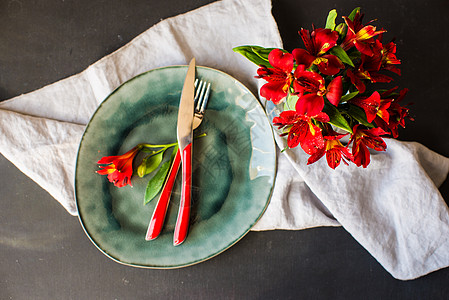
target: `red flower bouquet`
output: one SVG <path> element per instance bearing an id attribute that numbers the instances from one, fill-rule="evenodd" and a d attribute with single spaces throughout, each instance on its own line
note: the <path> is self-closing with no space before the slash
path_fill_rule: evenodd
<path id="1" fill-rule="evenodd" d="M 404 89 L 398 92 L 396 87 L 389 90 L 375 90 L 374 83 L 392 83 L 391 72 L 400 75 L 398 66 L 400 62 L 396 57 L 396 46 L 394 42 L 382 43 L 382 35 L 386 30 L 377 30 L 374 25 L 362 23 L 363 16 L 360 12 L 360 8 L 356 8 L 348 17 L 343 16 L 344 22 L 336 25 L 337 12 L 333 9 L 328 15 L 325 28 L 301 29 L 299 34 L 304 43 L 304 48 L 297 48 L 290 52 L 283 49 L 265 48 L 258 46 L 242 46 L 232 49 L 259 66 L 256 77 L 267 81 L 260 89 L 260 95 L 275 104 L 282 107 L 282 112 L 273 119 L 273 124 L 279 129 L 282 136 L 287 136 L 287 145 L 291 148 L 299 146 L 309 155 L 308 164 L 314 163 L 325 155 L 330 167 L 334 169 L 343 161 L 346 165 L 352 162 L 359 166 L 367 167 L 370 162 L 370 153 L 368 148 L 378 151 L 385 151 L 386 145 L 384 137 L 398 137 L 398 126 L 405 126 L 405 118 L 411 119 L 408 109 L 400 104 L 408 89 Z M 340 140 L 349 134 L 349 142 L 345 144 Z"/>

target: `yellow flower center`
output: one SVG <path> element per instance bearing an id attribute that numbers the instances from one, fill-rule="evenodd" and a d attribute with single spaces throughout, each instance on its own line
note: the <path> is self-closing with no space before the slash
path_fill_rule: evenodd
<path id="1" fill-rule="evenodd" d="M 317 95 L 320 96 L 324 96 L 327 92 L 327 91 L 324 85 L 322 85 L 317 92 Z"/>
<path id="2" fill-rule="evenodd" d="M 342 146 L 341 142 L 338 140 L 326 140 L 326 150 L 329 150 L 335 148 L 337 146 Z"/>
<path id="3" fill-rule="evenodd" d="M 327 63 L 328 61 L 328 59 L 323 57 L 317 57 L 313 62 L 313 64 L 317 65 L 323 62 L 323 63 Z"/>

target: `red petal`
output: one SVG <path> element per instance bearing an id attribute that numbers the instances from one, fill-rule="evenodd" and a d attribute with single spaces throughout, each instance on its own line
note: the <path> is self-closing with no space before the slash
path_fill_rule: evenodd
<path id="1" fill-rule="evenodd" d="M 306 137 L 302 140 L 301 147 L 306 153 L 311 155 L 315 153 L 321 149 L 324 148 L 325 143 L 320 128 L 312 124 L 311 123 L 308 127 L 309 132 L 308 130 Z M 310 130 L 310 127 L 312 127 L 314 132 L 313 134 Z"/>
<path id="2" fill-rule="evenodd" d="M 361 42 L 357 40 L 355 40 L 354 43 L 355 47 L 362 53 L 366 55 L 371 56 L 374 54 L 368 43 Z"/>
<path id="3" fill-rule="evenodd" d="M 356 87 L 360 94 L 364 93 L 366 89 L 366 87 L 364 83 L 349 69 L 347 71 L 347 75 L 349 78 L 352 84 Z"/>
<path id="4" fill-rule="evenodd" d="M 326 123 L 330 121 L 330 117 L 325 113 L 323 112 L 318 113 L 317 115 L 313 116 L 313 120 L 314 119 L 317 121 Z"/>
<path id="5" fill-rule="evenodd" d="M 367 40 L 368 40 L 379 34 L 386 32 L 385 30 L 376 31 L 376 27 L 375 27 L 371 25 L 367 25 L 359 30 L 356 34 L 356 40 L 360 41 Z"/>
<path id="6" fill-rule="evenodd" d="M 351 35 L 355 34 L 355 31 L 354 24 L 348 17 L 344 16 L 343 17 L 343 18 L 348 27 L 348 32 L 347 34 Z"/>
<path id="7" fill-rule="evenodd" d="M 359 167 L 363 165 L 364 169 L 365 168 L 369 165 L 370 161 L 370 154 L 368 148 L 360 142 L 353 146 L 353 153 L 354 163 Z"/>
<path id="8" fill-rule="evenodd" d="M 318 149 L 315 153 L 310 156 L 307 163 L 308 165 L 314 163 L 323 157 L 326 152 L 324 148 L 320 148 L 322 149 Z"/>
<path id="9" fill-rule="evenodd" d="M 364 144 L 369 147 L 377 151 L 385 151 L 387 147 L 387 146 L 385 142 L 382 138 L 378 137 L 377 138 L 367 139 L 364 140 Z"/>
<path id="10" fill-rule="evenodd" d="M 340 164 L 341 158 L 341 154 L 338 149 L 331 149 L 326 152 L 326 157 L 328 165 L 333 169 L 334 169 Z"/>
<path id="11" fill-rule="evenodd" d="M 344 68 L 344 66 L 342 62 L 336 56 L 332 55 L 325 55 L 321 57 L 328 59 L 327 60 L 327 62 L 322 62 L 317 65 L 317 66 L 321 73 L 325 74 L 326 75 L 333 75 L 337 74 L 340 70 Z"/>
<path id="12" fill-rule="evenodd" d="M 366 70 L 370 72 L 375 71 L 379 71 L 381 67 L 382 61 L 382 55 L 380 51 L 376 48 L 375 48 L 372 56 L 370 56 L 363 54 L 361 56 L 361 65 L 358 69 L 365 70 Z"/>
<path id="13" fill-rule="evenodd" d="M 272 100 L 274 104 L 276 104 L 280 103 L 283 98 L 288 94 L 284 90 L 285 84 L 286 86 L 285 82 L 270 82 L 263 85 L 260 90 L 260 95 L 268 100 Z"/>
<path id="14" fill-rule="evenodd" d="M 313 46 L 313 42 L 311 39 L 309 30 L 303 29 L 302 28 L 299 32 L 299 34 L 301 37 L 307 50 L 310 52 L 308 53 L 314 53 L 315 49 L 314 44 Z"/>
<path id="15" fill-rule="evenodd" d="M 313 53 L 311 54 L 316 54 L 318 56 L 325 53 L 326 52 L 331 48 L 335 46 L 338 39 L 338 32 L 327 29 L 320 28 L 315 30 L 313 34 L 314 36 L 314 41 L 315 51 L 318 53 Z"/>
<path id="16" fill-rule="evenodd" d="M 323 77 L 319 74 L 315 72 L 311 71 L 304 71 L 300 69 L 296 69 L 294 75 L 294 76 L 296 80 L 297 87 L 301 87 L 299 89 L 303 92 L 312 92 L 316 93 L 318 91 L 322 88 L 324 84 L 324 80 Z"/>
<path id="17" fill-rule="evenodd" d="M 372 136 L 378 137 L 379 136 L 384 135 L 389 133 L 380 128 L 371 128 L 373 129 L 365 130 L 365 132 Z"/>
<path id="18" fill-rule="evenodd" d="M 330 84 L 328 86 L 327 90 L 326 97 L 334 106 L 338 106 L 338 104 L 340 101 L 342 94 L 342 78 L 343 77 L 339 76 L 335 78 L 334 78 Z"/>
<path id="19" fill-rule="evenodd" d="M 388 111 L 389 106 L 390 108 L 391 102 L 392 101 L 384 100 L 382 101 L 377 114 L 379 116 L 388 124 L 389 122 L 390 115 Z"/>
<path id="20" fill-rule="evenodd" d="M 384 69 L 392 72 L 400 76 L 401 74 L 401 70 L 398 68 L 392 65 L 386 65 L 385 64 Z"/>
<path id="21" fill-rule="evenodd" d="M 116 171 L 116 169 L 114 165 L 112 164 L 108 166 L 100 166 L 101 169 L 95 172 L 101 175 L 107 175 L 112 173 Z"/>
<path id="22" fill-rule="evenodd" d="M 290 73 L 292 71 L 294 64 L 293 59 L 293 55 L 289 53 L 285 53 L 281 50 L 279 49 L 275 49 L 270 52 L 270 53 L 268 57 L 270 64 L 274 67 L 282 70 L 286 73 Z"/>
<path id="23" fill-rule="evenodd" d="M 120 157 L 118 156 L 105 156 L 107 157 L 103 157 L 96 163 L 99 164 L 110 164 L 116 159 Z"/>
<path id="24" fill-rule="evenodd" d="M 291 149 L 299 145 L 298 144 L 304 140 L 307 134 L 309 127 L 307 122 L 301 120 L 291 127 L 287 140 L 288 145 Z"/>
<path id="25" fill-rule="evenodd" d="M 370 73 L 370 75 L 371 81 L 375 83 L 375 82 L 388 83 L 392 81 L 394 79 L 386 75 L 374 72 L 375 73 Z"/>
<path id="26" fill-rule="evenodd" d="M 304 93 L 305 91 L 306 93 L 306 88 L 300 84 L 297 80 L 294 80 L 293 83 L 293 89 L 295 93 L 298 97 L 301 97 Z"/>
<path id="27" fill-rule="evenodd" d="M 308 114 L 307 115 L 311 117 L 318 115 L 322 110 L 324 107 L 324 98 L 315 94 L 306 94 L 308 95 L 304 95 L 300 98 L 299 99 L 296 104 L 296 110 L 299 114 L 304 115 Z"/>
<path id="28" fill-rule="evenodd" d="M 370 97 L 366 98 L 354 98 L 348 101 L 362 108 L 365 112 L 367 119 L 367 121 L 371 123 L 375 118 L 379 108 L 380 104 L 380 96 L 378 92 L 376 90 Z"/>
<path id="29" fill-rule="evenodd" d="M 273 118 L 273 123 L 276 125 L 291 125 L 297 122 L 298 120 L 298 115 L 296 111 L 288 110 L 289 111 L 284 111 L 280 113 L 279 117 L 277 117 Z"/>
<path id="30" fill-rule="evenodd" d="M 310 67 L 315 59 L 316 57 L 312 55 L 307 51 L 305 49 L 297 48 L 292 51 L 292 53 L 297 64 L 300 65 L 304 65 L 306 69 Z"/>

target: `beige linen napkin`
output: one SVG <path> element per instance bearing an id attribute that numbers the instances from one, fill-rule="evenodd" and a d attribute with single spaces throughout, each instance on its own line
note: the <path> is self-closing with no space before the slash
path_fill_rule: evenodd
<path id="1" fill-rule="evenodd" d="M 74 167 L 78 145 L 85 126 L 98 105 L 120 84 L 141 73 L 157 67 L 184 64 L 194 55 L 198 64 L 222 70 L 237 78 L 256 94 L 258 82 L 254 77 L 257 67 L 231 50 L 234 46 L 253 44 L 268 47 L 282 47 L 281 39 L 271 11 L 271 0 L 223 0 L 158 23 L 115 52 L 92 65 L 83 72 L 35 91 L 0 103 L 0 151 L 4 156 L 45 189 L 73 215 L 77 214 L 73 190 Z M 390 140 L 386 152 L 374 156 L 368 169 L 341 166 L 335 171 L 319 162 L 311 166 L 304 165 L 307 159 L 297 148 L 278 155 L 278 170 L 271 203 L 253 230 L 288 229 L 301 229 L 319 226 L 344 226 L 395 278 L 412 279 L 449 265 L 449 214 L 448 209 L 437 188 L 445 180 L 449 167 L 449 160 L 416 143 L 406 143 Z M 277 137 L 277 142 L 282 149 L 284 141 Z"/>

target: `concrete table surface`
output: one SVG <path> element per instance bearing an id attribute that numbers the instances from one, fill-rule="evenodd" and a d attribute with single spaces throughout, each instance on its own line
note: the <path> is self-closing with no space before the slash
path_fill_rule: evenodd
<path id="1" fill-rule="evenodd" d="M 133 268 L 117 264 L 99 252 L 84 233 L 77 218 L 71 216 L 48 194 L 2 156 L 0 158 L 0 299 L 291 299 L 447 299 L 449 292 L 449 269 L 443 269 L 418 279 L 404 282 L 395 279 L 362 247 L 342 228 L 319 228 L 297 231 L 285 231 L 251 232 L 230 249 L 210 260 L 190 267 L 172 270 L 153 270 Z M 99 59 L 124 45 L 136 36 L 162 19 L 186 12 L 210 2 L 206 0 L 127 1 L 113 0 L 49 0 L 43 1 L 21 0 L 1 0 L 0 5 L 0 101 L 37 89 L 81 71 Z M 398 55 L 403 61 L 402 70 L 403 74 L 397 81 L 398 86 L 411 88 L 407 100 L 414 102 L 412 112 L 416 119 L 400 132 L 400 140 L 416 141 L 445 156 L 449 156 L 449 134 L 447 128 L 449 109 L 449 46 L 446 17 L 449 13 L 449 4 L 445 1 L 394 1 L 390 0 L 368 1 L 349 1 L 273 0 L 273 9 L 286 49 L 291 50 L 302 45 L 297 32 L 301 27 L 310 28 L 312 23 L 322 26 L 329 10 L 336 7 L 341 15 L 360 5 L 366 14 L 365 21 L 378 17 L 377 24 L 390 30 L 385 38 L 397 37 Z M 448 179 L 440 189 L 444 198 L 449 201 L 449 184 Z"/>

